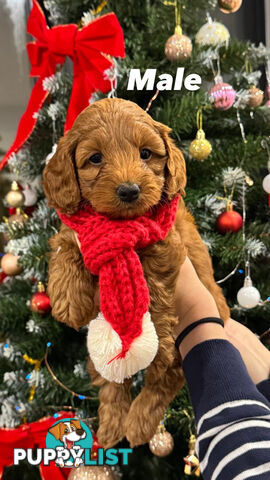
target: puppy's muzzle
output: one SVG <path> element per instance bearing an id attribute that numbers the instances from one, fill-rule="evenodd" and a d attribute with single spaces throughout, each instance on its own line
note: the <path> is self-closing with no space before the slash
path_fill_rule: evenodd
<path id="1" fill-rule="evenodd" d="M 132 183 L 122 183 L 117 189 L 117 193 L 121 201 L 130 203 L 138 199 L 140 193 L 140 189 L 138 185 L 136 183 L 130 184 Z"/>

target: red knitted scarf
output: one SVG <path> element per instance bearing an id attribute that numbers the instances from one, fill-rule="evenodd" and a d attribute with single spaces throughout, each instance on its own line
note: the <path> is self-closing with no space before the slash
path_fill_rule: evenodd
<path id="1" fill-rule="evenodd" d="M 77 232 L 81 247 L 81 251 L 85 265 L 93 275 L 99 275 L 100 308 L 106 320 L 121 339 L 121 349 L 112 357 L 106 359 L 107 366 L 113 360 L 125 358 L 135 340 L 142 335 L 143 327 L 143 318 L 148 309 L 150 299 L 147 285 L 140 260 L 136 250 L 144 248 L 165 238 L 174 223 L 178 206 L 179 196 L 170 202 L 162 204 L 143 215 L 132 219 L 124 219 L 114 220 L 93 210 L 92 206 L 85 206 L 72 215 L 58 214 L 63 223 Z M 106 339 L 103 332 L 104 340 L 110 343 L 113 339 L 111 335 Z M 142 367 L 138 365 L 134 367 L 136 371 Z M 99 347 L 100 356 L 102 354 Z M 103 369 L 102 365 L 99 369 Z"/>

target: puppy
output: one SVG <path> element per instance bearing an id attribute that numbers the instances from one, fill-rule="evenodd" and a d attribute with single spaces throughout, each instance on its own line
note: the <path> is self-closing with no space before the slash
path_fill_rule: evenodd
<path id="1" fill-rule="evenodd" d="M 74 447 L 74 443 L 86 437 L 86 433 L 82 427 L 79 420 L 73 420 L 68 421 L 60 422 L 55 425 L 48 430 L 55 438 L 63 443 L 64 447 L 56 447 L 58 450 L 67 449 L 69 450 L 73 448 L 77 448 L 79 447 Z M 59 457 L 56 462 L 60 467 L 67 466 L 73 466 L 73 461 L 64 462 L 63 458 Z M 81 458 L 76 458 L 74 467 L 78 467 L 83 462 Z"/>
<path id="2" fill-rule="evenodd" d="M 200 279 L 214 297 L 223 321 L 229 317 L 229 310 L 220 288 L 215 284 L 211 260 L 197 230 L 193 218 L 184 205 L 186 179 L 185 164 L 181 151 L 177 149 L 169 135 L 170 128 L 153 120 L 146 112 L 132 102 L 119 99 L 103 99 L 86 108 L 77 118 L 72 128 L 59 142 L 57 150 L 44 171 L 44 189 L 50 205 L 66 214 L 73 214 L 83 202 L 90 203 L 95 210 L 112 218 L 129 218 L 141 215 L 159 203 L 170 200 L 180 193 L 181 197 L 175 224 L 165 239 L 138 252 L 150 293 L 150 312 L 159 340 L 158 354 L 145 373 L 145 386 L 133 402 L 130 393 L 131 379 L 127 379 L 123 384 L 108 382 L 96 372 L 91 361 L 89 366 L 93 384 L 100 387 L 99 396 L 100 401 L 98 439 L 104 448 L 109 448 L 126 436 L 132 446 L 148 442 L 153 435 L 168 406 L 184 383 L 183 373 L 180 367 L 180 357 L 174 346 L 172 331 L 178 319 L 175 313 L 175 287 L 181 265 L 188 254 Z M 55 318 L 77 329 L 97 316 L 98 278 L 91 275 L 84 265 L 73 231 L 63 224 L 59 233 L 51 239 L 52 252 L 50 257 L 48 290 Z"/>

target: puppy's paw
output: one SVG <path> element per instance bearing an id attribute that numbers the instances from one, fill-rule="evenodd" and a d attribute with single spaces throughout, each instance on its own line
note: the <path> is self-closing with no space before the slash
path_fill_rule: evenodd
<path id="1" fill-rule="evenodd" d="M 143 394 L 139 394 L 132 404 L 126 419 L 125 424 L 125 433 L 126 437 L 129 442 L 131 447 L 133 447 L 144 444 L 150 441 L 150 440 L 156 432 L 157 427 L 165 412 L 164 406 L 159 405 L 155 405 L 155 407 L 152 411 L 151 405 L 151 401 L 147 404 L 148 398 Z"/>
<path id="2" fill-rule="evenodd" d="M 124 422 L 121 413 L 118 410 L 118 414 L 113 413 L 109 422 L 100 420 L 99 429 L 98 427 L 97 435 L 99 444 L 105 449 L 113 447 L 115 445 L 123 439 L 125 435 L 123 425 Z"/>

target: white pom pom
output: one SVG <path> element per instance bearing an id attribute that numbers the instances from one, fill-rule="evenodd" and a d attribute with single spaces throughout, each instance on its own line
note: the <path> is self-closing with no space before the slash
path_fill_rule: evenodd
<path id="1" fill-rule="evenodd" d="M 124 358 L 116 359 L 111 362 L 110 361 L 122 351 L 122 344 L 121 339 L 117 333 L 105 319 L 101 311 L 96 319 L 90 322 L 88 331 L 87 344 L 88 350 L 91 358 L 97 371 L 106 379 L 113 382 L 122 383 L 125 379 L 130 377 L 138 371 L 147 367 L 153 361 L 158 349 L 158 338 L 149 311 L 144 315 L 142 326 L 142 334 L 133 341 L 129 350 Z"/>

